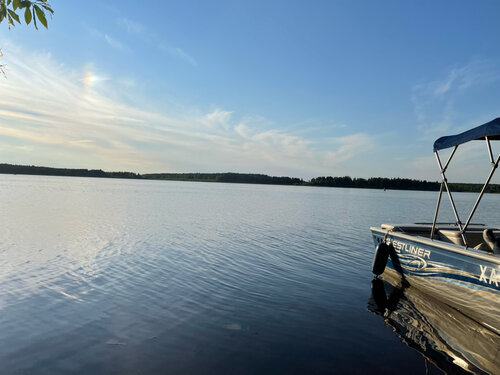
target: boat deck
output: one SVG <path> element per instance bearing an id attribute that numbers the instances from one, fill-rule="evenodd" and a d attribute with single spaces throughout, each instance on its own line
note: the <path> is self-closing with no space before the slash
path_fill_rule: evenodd
<path id="1" fill-rule="evenodd" d="M 496 238 L 500 238 L 500 228 L 496 227 L 486 226 L 483 224 L 470 224 L 465 234 L 469 247 L 478 250 L 482 250 L 487 252 L 491 252 L 490 247 L 484 242 L 483 233 L 485 229 L 492 229 L 493 234 Z M 418 236 L 430 239 L 432 227 L 432 223 L 415 223 L 413 224 L 382 224 L 380 228 L 385 231 L 396 232 L 402 233 L 413 236 Z M 453 223 L 437 223 L 435 229 L 434 240 L 437 240 L 461 246 L 464 246 L 463 240 L 461 236 L 460 231 L 457 225 Z"/>

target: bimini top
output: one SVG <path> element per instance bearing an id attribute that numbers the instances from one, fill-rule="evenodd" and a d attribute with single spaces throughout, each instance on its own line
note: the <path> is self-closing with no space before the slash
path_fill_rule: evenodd
<path id="1" fill-rule="evenodd" d="M 472 129 L 456 135 L 442 137 L 436 140 L 434 144 L 434 152 L 443 149 L 455 146 L 474 140 L 480 140 L 486 137 L 491 140 L 500 140 L 500 118 L 496 118 L 496 119 Z"/>

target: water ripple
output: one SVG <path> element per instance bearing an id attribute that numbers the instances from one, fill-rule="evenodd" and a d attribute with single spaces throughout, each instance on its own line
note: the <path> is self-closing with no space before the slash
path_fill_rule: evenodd
<path id="1" fill-rule="evenodd" d="M 276 373 L 329 372 L 376 372 L 381 369 L 377 358 L 368 356 L 375 337 L 384 337 L 384 332 L 375 330 L 365 308 L 368 291 L 372 247 L 368 227 L 381 221 L 383 211 L 377 203 L 380 198 L 386 206 L 388 197 L 378 192 L 316 188 L 186 183 L 20 176 L 5 176 L 0 183 L 0 194 L 4 205 L 0 225 L 0 359 L 4 371 L 14 373 L 217 373 L 230 369 L 240 373 Z M 418 217 L 423 209 L 434 204 L 433 195 L 420 195 L 412 212 Z M 418 361 L 412 352 L 390 347 L 407 363 Z M 393 198 L 401 207 L 409 204 L 399 195 Z M 356 361 L 361 350 L 367 356 L 361 361 Z"/>

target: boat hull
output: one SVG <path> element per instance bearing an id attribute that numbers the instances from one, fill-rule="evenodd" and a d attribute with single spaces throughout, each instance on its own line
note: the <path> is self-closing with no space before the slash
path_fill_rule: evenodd
<path id="1" fill-rule="evenodd" d="M 496 333 L 500 333 L 500 257 L 494 254 L 490 254 L 439 241 L 432 241 L 427 238 L 395 232 L 388 232 L 380 228 L 371 228 L 375 245 L 383 241 L 394 246 L 386 266 L 397 272 L 407 282 L 462 312 Z"/>

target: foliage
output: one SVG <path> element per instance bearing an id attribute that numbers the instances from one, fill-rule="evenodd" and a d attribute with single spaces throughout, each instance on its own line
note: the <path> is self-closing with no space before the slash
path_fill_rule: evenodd
<path id="1" fill-rule="evenodd" d="M 352 178 L 348 176 L 340 177 L 330 177 L 319 177 L 311 179 L 309 184 L 315 186 L 357 188 L 380 189 L 405 190 L 439 191 L 440 187 L 440 182 L 435 182 L 423 180 L 418 180 L 402 178 L 389 178 L 373 177 L 368 179 L 358 178 Z M 450 190 L 456 192 L 479 192 L 483 186 L 482 184 L 466 183 L 449 183 Z M 500 185 L 490 184 L 486 190 L 489 193 L 500 193 Z"/>
<path id="2" fill-rule="evenodd" d="M 20 13 L 21 14 L 25 22 L 28 26 L 32 20 L 35 27 L 38 30 L 37 20 L 46 28 L 48 28 L 46 13 L 52 16 L 54 12 L 51 7 L 48 0 L 0 0 L 0 24 L 5 18 L 8 22 L 9 30 L 11 26 L 15 26 L 15 22 L 21 23 Z"/>
<path id="3" fill-rule="evenodd" d="M 12 174 L 35 175 L 65 176 L 82 177 L 91 177 L 114 178 L 140 178 L 140 175 L 129 172 L 105 172 L 100 169 L 98 170 L 79 169 L 57 168 L 30 166 L 6 164 L 0 164 L 0 174 Z"/>
<path id="4" fill-rule="evenodd" d="M 304 181 L 298 178 L 282 177 L 278 177 L 259 174 L 233 173 L 159 173 L 155 174 L 146 174 L 142 175 L 143 178 L 152 179 L 173 180 L 192 181 L 215 182 L 236 183 L 259 184 L 286 185 L 303 185 Z"/>
<path id="5" fill-rule="evenodd" d="M 52 17 L 54 12 L 51 7 L 48 0 L 0 0 L 0 24 L 4 20 L 8 20 L 8 27 L 15 26 L 15 22 L 20 24 L 21 20 L 18 14 L 23 14 L 24 21 L 28 26 L 32 20 L 35 27 L 38 30 L 37 19 L 46 28 L 48 28 L 46 13 Z M 0 74 L 5 75 L 5 65 L 0 64 Z M 0 57 L 2 57 L 2 53 L 0 49 Z"/>
<path id="6" fill-rule="evenodd" d="M 380 189 L 411 190 L 423 190 L 432 191 L 439 190 L 440 184 L 436 182 L 432 182 L 400 178 L 393 178 L 391 179 L 387 178 L 373 177 L 368 179 L 358 178 L 352 178 L 348 176 L 340 177 L 321 177 L 313 178 L 309 184 L 317 186 L 340 187 L 365 188 Z"/>
<path id="7" fill-rule="evenodd" d="M 209 182 L 257 184 L 286 185 L 313 186 L 348 188 L 387 189 L 398 190 L 411 190 L 438 191 L 441 183 L 427 181 L 398 178 L 387 178 L 375 177 L 367 179 L 361 178 L 353 178 L 349 176 L 339 177 L 320 177 L 314 178 L 309 182 L 299 178 L 269 176 L 261 174 L 231 173 L 164 173 L 142 174 L 130 172 L 107 172 L 99 170 L 56 168 L 5 164 L 0 164 L 0 174 L 18 174 L 93 177 L 165 180 Z M 455 192 L 479 192 L 483 185 L 467 183 L 448 183 L 451 190 Z M 492 193 L 500 193 L 500 185 L 490 184 L 485 192 Z"/>

